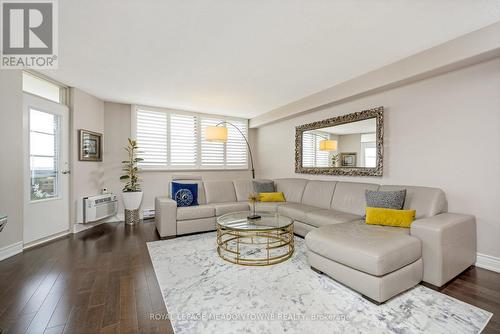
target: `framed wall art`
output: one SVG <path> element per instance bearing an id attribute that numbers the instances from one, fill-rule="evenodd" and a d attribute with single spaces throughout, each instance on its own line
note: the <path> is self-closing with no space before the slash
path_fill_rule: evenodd
<path id="1" fill-rule="evenodd" d="M 79 161 L 102 161 L 102 134 L 86 130 L 80 129 L 79 132 Z"/>

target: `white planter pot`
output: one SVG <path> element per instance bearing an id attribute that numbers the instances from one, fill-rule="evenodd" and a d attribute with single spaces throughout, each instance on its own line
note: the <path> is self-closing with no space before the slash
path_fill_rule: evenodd
<path id="1" fill-rule="evenodd" d="M 138 191 L 140 192 L 123 192 L 122 195 L 124 206 L 126 210 L 135 210 L 140 208 L 142 201 L 143 195 L 143 191 Z"/>

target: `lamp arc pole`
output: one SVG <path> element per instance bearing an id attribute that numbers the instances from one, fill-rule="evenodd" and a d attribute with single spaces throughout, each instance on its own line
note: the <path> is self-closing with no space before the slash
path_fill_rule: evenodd
<path id="1" fill-rule="evenodd" d="M 255 179 L 255 172 L 252 153 L 251 148 L 247 139 L 243 132 L 235 125 L 230 122 L 226 121 L 222 121 L 215 125 L 216 127 L 224 124 L 229 125 L 236 129 L 244 139 L 246 143 L 249 153 L 250 157 L 251 165 L 252 178 Z"/>

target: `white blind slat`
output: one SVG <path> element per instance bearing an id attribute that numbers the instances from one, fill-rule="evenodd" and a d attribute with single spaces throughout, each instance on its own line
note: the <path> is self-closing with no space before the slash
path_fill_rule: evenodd
<path id="1" fill-rule="evenodd" d="M 205 140 L 205 132 L 206 128 L 211 126 L 215 126 L 224 120 L 219 119 L 205 118 L 201 118 L 200 122 L 202 131 L 201 136 L 201 167 L 224 167 L 225 163 L 224 154 L 224 143 L 214 142 L 209 142 Z"/>
<path id="2" fill-rule="evenodd" d="M 145 160 L 139 164 L 141 165 L 154 166 L 167 166 L 167 115 L 162 112 L 143 110 L 137 110 L 136 129 L 136 137 L 140 152 L 137 156 Z"/>
<path id="3" fill-rule="evenodd" d="M 171 149 L 170 154 L 172 166 L 197 166 L 197 117 L 190 115 L 184 115 L 170 114 L 170 139 Z"/>
<path id="4" fill-rule="evenodd" d="M 147 108 L 137 108 L 135 121 L 136 127 L 136 136 L 140 152 L 139 156 L 145 160 L 139 164 L 145 167 L 200 169 L 212 168 L 217 169 L 232 168 L 243 169 L 248 167 L 247 146 L 245 140 L 234 127 L 227 125 L 228 131 L 228 139 L 226 143 L 204 141 L 206 127 L 215 126 L 225 121 L 225 119 L 197 114 L 178 114 L 174 112 L 155 110 L 147 110 Z M 237 127 L 246 137 L 248 134 L 248 125 L 246 120 L 227 120 Z"/>
<path id="5" fill-rule="evenodd" d="M 304 132 L 303 135 L 303 140 L 302 163 L 304 167 L 329 167 L 329 158 L 330 156 L 328 151 L 322 151 L 319 149 L 320 141 L 326 139 L 312 132 Z"/>

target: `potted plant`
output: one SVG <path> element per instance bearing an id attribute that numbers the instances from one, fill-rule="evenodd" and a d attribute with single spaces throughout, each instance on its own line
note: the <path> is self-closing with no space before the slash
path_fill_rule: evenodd
<path id="1" fill-rule="evenodd" d="M 338 153 L 336 154 L 332 154 L 331 157 L 331 163 L 332 167 L 340 167 L 340 154 Z"/>
<path id="2" fill-rule="evenodd" d="M 141 204 L 143 196 L 143 193 L 140 186 L 140 180 L 138 176 L 139 169 L 137 164 L 144 159 L 137 157 L 138 151 L 137 141 L 129 138 L 127 147 L 124 147 L 128 154 L 128 160 L 121 161 L 123 165 L 122 170 L 124 173 L 120 178 L 121 182 L 126 182 L 122 193 L 125 210 L 138 210 Z"/>

